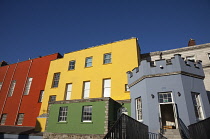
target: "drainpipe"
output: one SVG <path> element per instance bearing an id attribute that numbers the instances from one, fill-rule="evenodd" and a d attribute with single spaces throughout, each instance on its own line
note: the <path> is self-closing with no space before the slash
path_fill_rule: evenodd
<path id="1" fill-rule="evenodd" d="M 17 119 L 17 118 L 20 108 L 22 101 L 23 95 L 24 97 L 24 92 L 26 85 L 28 77 L 31 67 L 33 60 L 31 60 L 30 63 L 26 77 L 24 85 L 22 92 L 22 93 L 18 107 L 17 112 L 15 118 L 16 119 Z M 16 125 L 16 120 L 14 122 L 14 125 Z"/>
<path id="2" fill-rule="evenodd" d="M 8 95 L 10 89 L 11 83 L 15 73 L 18 63 L 17 63 L 14 69 L 10 82 L 6 95 L 4 101 L 1 111 L 1 116 L 4 109 Z M 9 67 L 9 65 L 7 70 L 8 72 Z M 5 77 L 3 78 L 6 78 L 6 74 Z"/>

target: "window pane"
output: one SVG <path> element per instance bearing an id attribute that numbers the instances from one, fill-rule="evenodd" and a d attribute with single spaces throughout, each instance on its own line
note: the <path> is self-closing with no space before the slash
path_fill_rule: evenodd
<path id="1" fill-rule="evenodd" d="M 29 93 L 32 82 L 32 79 L 34 78 L 28 78 L 25 89 L 24 95 L 28 95 Z"/>
<path id="2" fill-rule="evenodd" d="M 104 64 L 111 63 L 111 53 L 106 53 L 108 54 L 104 54 Z"/>
<path id="3" fill-rule="evenodd" d="M 68 70 L 74 70 L 75 69 L 75 65 L 76 61 L 74 60 L 73 60 L 69 62 L 69 66 Z"/>
<path id="4" fill-rule="evenodd" d="M 49 102 L 51 102 L 56 101 L 56 97 L 57 96 L 53 95 L 51 97 L 50 95 Z"/>
<path id="5" fill-rule="evenodd" d="M 103 97 L 111 97 L 111 79 L 104 79 L 103 82 L 104 87 L 103 88 Z"/>
<path id="6" fill-rule="evenodd" d="M 1 125 L 5 125 L 6 120 L 7 116 L 7 114 L 2 114 L 0 123 Z"/>
<path id="7" fill-rule="evenodd" d="M 66 87 L 66 98 L 64 99 L 69 100 L 70 100 L 71 96 L 72 88 L 72 84 L 67 84 Z"/>
<path id="8" fill-rule="evenodd" d="M 18 113 L 17 125 L 22 125 L 24 117 L 24 115 L 25 114 L 21 113 L 19 115 Z"/>
<path id="9" fill-rule="evenodd" d="M 125 87 L 125 91 L 130 91 L 130 87 L 129 89 L 128 84 L 126 84 Z"/>
<path id="10" fill-rule="evenodd" d="M 83 106 L 82 120 L 82 122 L 91 122 L 92 120 L 92 106 Z"/>
<path id="11" fill-rule="evenodd" d="M 54 76 L 53 80 L 53 84 L 52 87 L 58 87 L 60 77 L 60 73 L 55 73 Z"/>
<path id="12" fill-rule="evenodd" d="M 44 91 L 42 90 L 40 91 L 39 102 L 42 102 L 44 94 Z"/>
<path id="13" fill-rule="evenodd" d="M 89 98 L 90 90 L 90 82 L 88 81 L 89 82 L 84 82 L 84 86 L 83 89 L 84 87 L 83 94 L 83 98 Z"/>
<path id="14" fill-rule="evenodd" d="M 12 96 L 15 88 L 16 82 L 16 80 L 13 80 L 11 83 L 8 96 Z"/>
<path id="15" fill-rule="evenodd" d="M 201 106 L 199 95 L 198 93 L 194 93 L 194 92 L 191 94 L 194 107 L 195 113 L 195 117 L 196 115 L 197 120 L 199 120 L 203 119 L 202 107 Z"/>
<path id="16" fill-rule="evenodd" d="M 58 119 L 58 122 L 66 122 L 67 118 L 68 108 L 67 106 L 65 107 L 60 107 Z"/>
<path id="17" fill-rule="evenodd" d="M 138 98 L 136 98 L 135 102 L 136 100 L 136 120 L 140 121 L 141 119 L 142 121 L 142 102 L 140 97 Z"/>
<path id="18" fill-rule="evenodd" d="M 0 82 L 0 91 L 2 87 L 2 84 L 4 83 Z"/>
<path id="19" fill-rule="evenodd" d="M 172 102 L 172 99 L 171 92 L 167 92 L 169 93 L 160 93 L 158 94 L 159 98 L 159 103 L 165 103 Z"/>
<path id="20" fill-rule="evenodd" d="M 91 67 L 92 65 L 92 57 L 88 57 L 87 59 L 86 57 L 85 67 Z"/>

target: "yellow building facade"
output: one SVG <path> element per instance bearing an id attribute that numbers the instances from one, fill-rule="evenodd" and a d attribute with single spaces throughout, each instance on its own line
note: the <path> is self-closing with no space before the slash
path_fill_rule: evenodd
<path id="1" fill-rule="evenodd" d="M 115 100 L 121 100 L 130 99 L 130 93 L 126 87 L 127 81 L 127 77 L 126 72 L 139 65 L 139 60 L 140 52 L 137 40 L 137 38 L 130 38 L 132 39 L 123 40 L 119 41 L 98 46 L 92 47 L 85 49 L 64 54 L 63 58 L 51 61 L 45 88 L 44 93 L 42 104 L 40 111 L 40 115 L 37 119 L 38 123 L 36 129 L 44 132 L 45 128 L 48 106 L 48 102 L 56 100 L 57 101 L 65 100 L 95 98 L 110 97 Z"/>

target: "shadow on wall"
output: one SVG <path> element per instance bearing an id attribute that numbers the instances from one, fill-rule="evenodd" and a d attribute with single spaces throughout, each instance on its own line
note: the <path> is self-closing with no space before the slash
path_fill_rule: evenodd
<path id="1" fill-rule="evenodd" d="M 32 135 L 33 138 L 41 139 L 43 135 L 44 134 L 40 132 L 42 128 L 41 127 L 40 122 L 36 120 L 36 127 L 32 129 L 23 131 L 24 132 L 20 132 L 18 136 L 18 139 L 30 139 L 30 135 Z"/>
<path id="2" fill-rule="evenodd" d="M 37 120 L 36 121 L 35 132 L 40 132 L 42 130 L 40 122 Z"/>
<path id="3" fill-rule="evenodd" d="M 209 102 L 210 104 L 210 91 L 207 90 L 206 92 L 208 97 Z"/>

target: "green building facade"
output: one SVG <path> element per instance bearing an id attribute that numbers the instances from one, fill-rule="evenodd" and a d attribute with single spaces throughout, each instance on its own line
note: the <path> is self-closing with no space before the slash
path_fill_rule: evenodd
<path id="1" fill-rule="evenodd" d="M 111 127 L 118 118 L 119 117 L 121 113 L 125 113 L 129 115 L 130 115 L 130 100 L 126 100 L 116 101 L 110 98 L 93 98 L 91 99 L 81 99 L 77 100 L 59 101 L 51 102 L 49 108 L 48 117 L 47 121 L 45 134 L 50 133 L 57 134 L 55 133 L 78 134 L 87 134 L 102 135 L 106 134 Z"/>

